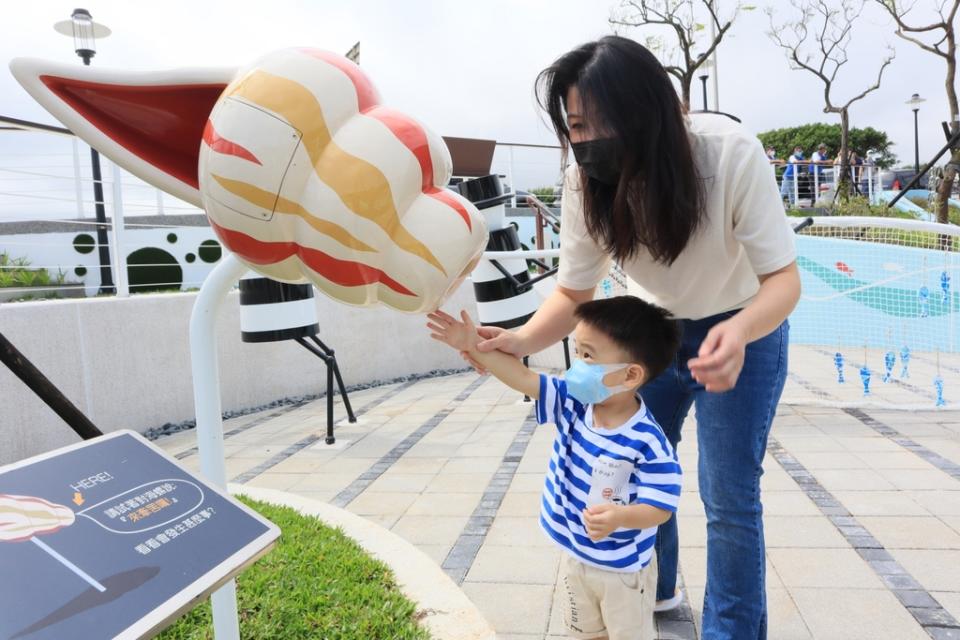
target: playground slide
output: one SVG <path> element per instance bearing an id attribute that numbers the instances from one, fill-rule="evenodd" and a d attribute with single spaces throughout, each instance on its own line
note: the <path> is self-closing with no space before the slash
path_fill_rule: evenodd
<path id="1" fill-rule="evenodd" d="M 915 189 L 907 192 L 894 206 L 899 210 L 910 213 L 921 220 L 928 221 L 935 221 L 935 216 L 910 200 L 911 197 L 928 198 L 930 194 L 930 190 L 920 189 Z M 883 191 L 878 194 L 881 201 L 888 202 L 896 196 L 899 191 Z M 948 200 L 949 205 L 960 208 L 960 201 L 952 198 Z"/>
<path id="2" fill-rule="evenodd" d="M 925 199 L 929 199 L 931 192 L 926 189 L 913 189 L 908 191 L 905 197 L 921 198 Z M 960 208 L 960 201 L 952 198 L 948 200 L 949 205 L 951 206 Z"/>

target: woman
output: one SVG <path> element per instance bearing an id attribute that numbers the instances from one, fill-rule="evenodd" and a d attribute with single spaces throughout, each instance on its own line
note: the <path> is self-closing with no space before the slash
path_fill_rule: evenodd
<path id="1" fill-rule="evenodd" d="M 856 195 L 863 195 L 861 187 L 861 180 L 863 169 L 863 162 L 854 149 L 848 149 L 847 156 L 851 182 L 850 185 Z M 834 161 L 834 172 L 839 177 L 842 160 L 842 154 L 839 154 Z"/>
<path id="2" fill-rule="evenodd" d="M 570 51 L 541 73 L 537 81 L 539 101 L 550 117 L 565 153 L 571 149 L 577 162 L 566 171 L 562 206 L 561 253 L 557 288 L 525 325 L 513 331 L 484 327 L 482 350 L 498 349 L 520 356 L 540 351 L 569 334 L 574 327 L 573 309 L 591 298 L 614 258 L 644 291 L 644 297 L 670 310 L 684 324 L 682 347 L 669 370 L 642 388 L 643 398 L 675 447 L 680 441 L 680 428 L 692 404 L 696 406 L 699 452 L 699 486 L 707 517 L 708 550 L 702 638 L 766 638 L 765 559 L 759 486 L 766 441 L 785 378 L 788 329 L 786 319 L 798 300 L 800 288 L 792 233 L 760 142 L 729 119 L 714 113 L 687 117 L 665 70 L 646 47 L 612 35 Z M 678 540 L 675 517 L 660 528 L 656 544 L 660 573 L 657 595 L 664 609 L 680 604 L 676 589 Z"/>

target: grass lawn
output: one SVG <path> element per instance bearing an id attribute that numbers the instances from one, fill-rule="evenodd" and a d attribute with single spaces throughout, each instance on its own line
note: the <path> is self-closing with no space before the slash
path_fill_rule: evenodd
<path id="1" fill-rule="evenodd" d="M 960 208 L 953 205 L 948 205 L 948 221 L 952 224 L 960 225 Z M 909 198 L 913 203 L 929 211 L 931 210 L 930 205 L 930 201 L 926 198 L 915 196 Z"/>
<path id="2" fill-rule="evenodd" d="M 241 639 L 252 640 L 336 639 L 345 640 L 427 640 L 430 636 L 416 621 L 416 606 L 401 593 L 387 565 L 371 558 L 353 541 L 314 518 L 303 516 L 294 510 L 244 498 L 239 499 L 279 526 L 282 534 L 275 548 L 237 578 Z M 210 602 L 205 601 L 157 637 L 162 640 L 213 639 Z"/>

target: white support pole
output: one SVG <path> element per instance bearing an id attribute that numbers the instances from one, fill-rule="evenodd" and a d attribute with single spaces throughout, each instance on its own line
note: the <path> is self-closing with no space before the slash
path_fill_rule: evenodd
<path id="1" fill-rule="evenodd" d="M 712 102 L 714 111 L 720 111 L 718 84 L 718 59 L 717 52 L 718 48 L 715 48 L 712 54 L 713 67 L 711 76 Z M 713 20 L 710 20 L 711 32 L 711 41 L 716 41 L 716 26 Z M 713 0 L 714 9 L 719 15 L 719 0 Z"/>
<path id="2" fill-rule="evenodd" d="M 73 160 L 76 200 L 78 219 L 84 219 L 85 217 L 83 205 L 83 201 L 81 183 L 79 145 L 77 138 L 73 136 L 72 140 Z"/>
<path id="3" fill-rule="evenodd" d="M 208 481 L 226 491 L 226 481 L 216 334 L 216 318 L 227 294 L 247 269 L 231 253 L 227 253 L 203 282 L 192 311 L 190 322 L 190 347 L 196 417 L 197 444 L 201 463 L 201 472 Z M 219 640 L 240 640 L 235 581 L 231 581 L 211 595 L 215 638 Z"/>
<path id="4" fill-rule="evenodd" d="M 163 192 L 157 188 L 156 191 L 157 214 L 161 216 L 165 215 L 163 201 Z"/>
<path id="5" fill-rule="evenodd" d="M 812 201 L 811 205 L 814 206 L 819 198 L 820 188 L 819 190 L 820 182 L 820 164 L 813 164 L 814 174 L 814 189 L 812 197 Z"/>
<path id="6" fill-rule="evenodd" d="M 799 166 L 796 162 L 794 165 L 793 176 L 794 203 L 794 207 L 799 207 L 799 181 L 800 175 L 799 170 Z"/>
<path id="7" fill-rule="evenodd" d="M 949 334 L 950 338 L 949 345 L 949 351 L 953 354 L 957 354 L 957 346 L 956 341 L 958 333 L 956 327 L 956 319 L 958 314 L 955 312 L 949 312 L 950 322 Z M 953 280 L 955 291 L 960 283 L 960 260 L 957 259 L 956 252 L 949 252 L 951 266 L 950 270 L 950 274 Z M 952 300 L 948 297 L 948 309 L 952 309 Z M 954 292 L 949 295 L 953 296 Z"/>
<path id="8" fill-rule="evenodd" d="M 114 275 L 117 297 L 129 297 L 129 284 L 126 260 L 126 254 L 123 243 L 124 227 L 124 220 L 122 200 L 122 171 L 116 163 L 112 163 L 113 198 L 111 234 L 112 254 L 114 266 Z"/>
<path id="9" fill-rule="evenodd" d="M 514 149 L 513 145 L 508 145 L 508 180 L 511 192 L 516 194 L 517 187 L 514 181 Z M 511 198 L 511 207 L 517 207 L 516 195 Z"/>

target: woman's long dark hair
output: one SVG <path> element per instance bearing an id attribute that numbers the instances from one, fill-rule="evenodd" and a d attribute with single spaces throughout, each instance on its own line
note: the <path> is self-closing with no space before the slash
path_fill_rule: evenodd
<path id="1" fill-rule="evenodd" d="M 578 88 L 584 120 L 593 128 L 618 141 L 621 161 L 619 184 L 606 186 L 580 172 L 586 228 L 592 237 L 620 262 L 635 256 L 642 246 L 656 261 L 669 265 L 675 261 L 704 220 L 703 187 L 695 165 L 684 119 L 684 110 L 665 69 L 648 49 L 626 37 L 608 36 L 596 41 L 585 44 L 565 54 L 539 74 L 536 83 L 538 102 L 548 115 L 561 143 L 565 164 L 570 143 L 570 134 L 565 117 L 567 93 L 572 86 Z"/>

